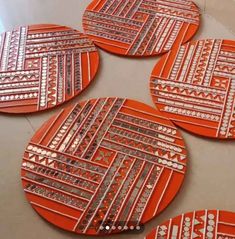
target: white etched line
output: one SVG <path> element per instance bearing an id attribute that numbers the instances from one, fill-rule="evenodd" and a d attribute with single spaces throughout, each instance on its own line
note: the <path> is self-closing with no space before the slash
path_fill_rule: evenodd
<path id="1" fill-rule="evenodd" d="M 229 78 L 229 82 L 226 92 L 225 96 L 226 94 L 226 96 L 224 100 L 223 108 L 222 108 L 221 112 L 220 121 L 219 119 L 216 135 L 216 137 L 218 137 L 220 132 L 221 127 L 223 119 L 223 115 L 225 114 L 226 110 L 226 105 L 225 105 L 227 101 L 228 97 L 227 99 L 227 95 L 229 95 L 229 89 L 231 85 L 232 81 L 232 78 Z"/>
<path id="2" fill-rule="evenodd" d="M 131 125 L 136 126 L 136 127 L 145 129 L 151 131 L 156 132 L 160 135 L 165 135 L 170 139 L 167 139 L 172 141 L 168 141 L 172 143 L 175 142 L 175 138 L 181 140 L 183 139 L 177 136 L 171 135 L 173 134 L 168 134 L 159 130 L 156 130 L 155 128 L 155 130 L 144 126 L 139 124 L 133 123 L 129 121 L 122 119 L 121 119 L 118 118 L 114 120 L 122 122 L 125 123 L 127 123 Z M 161 124 L 161 125 L 159 123 L 159 126 L 163 125 L 163 126 L 168 127 L 168 125 Z M 118 126 L 123 128 L 127 130 L 129 130 L 121 126 Z M 157 121 L 156 124 L 158 124 Z"/>
<path id="3" fill-rule="evenodd" d="M 94 11 L 103 0 L 99 0 L 93 8 Z"/>
<path id="4" fill-rule="evenodd" d="M 220 41 L 219 44 L 219 48 L 215 57 L 215 63 L 217 61 L 218 64 L 219 57 L 222 47 L 222 41 Z M 207 85 L 211 85 L 211 82 L 213 78 L 213 74 L 211 74 L 209 84 Z M 214 64 L 213 69 L 212 68 L 211 72 L 214 72 L 216 68 L 216 64 Z"/>
<path id="5" fill-rule="evenodd" d="M 216 129 L 217 131 L 217 127 L 210 126 L 208 125 L 204 125 L 196 123 L 194 123 L 187 121 L 177 119 L 169 117 L 170 121 L 171 119 L 172 121 L 177 123 L 177 122 L 181 123 L 185 123 L 186 124 L 199 126 L 205 128 L 212 129 Z"/>
<path id="6" fill-rule="evenodd" d="M 57 191 L 63 194 L 69 195 L 70 196 L 81 200 L 82 201 L 89 202 L 89 200 L 85 198 L 83 198 L 74 194 L 72 194 L 66 191 L 61 190 L 55 187 L 50 186 L 46 184 L 38 182 L 38 181 L 30 179 L 26 177 L 21 177 L 21 179 L 26 181 L 29 182 L 33 183 L 40 186 L 51 189 L 52 190 Z"/>
<path id="7" fill-rule="evenodd" d="M 83 88 L 83 74 L 82 61 L 82 53 L 79 54 L 79 58 L 80 64 L 79 63 L 80 67 L 80 72 L 81 86 L 81 91 Z"/>
<path id="8" fill-rule="evenodd" d="M 166 117 L 161 116 L 154 114 L 144 111 L 136 109 L 131 107 L 125 106 L 123 106 L 124 108 L 137 112 L 147 115 L 152 116 L 156 118 L 158 118 L 168 120 L 168 118 Z M 174 126 L 166 125 L 166 126 L 170 128 L 175 129 Z M 141 118 L 144 120 L 147 120 L 145 119 Z M 126 114 L 128 113 L 123 113 L 125 114 Z M 156 123 L 158 122 L 153 122 Z M 120 112 L 122 113 L 124 112 Z M 132 116 L 133 118 L 133 115 Z"/>
<path id="9" fill-rule="evenodd" d="M 71 69 L 71 73 L 72 82 L 71 86 L 72 96 L 75 96 L 75 90 L 76 92 L 75 87 L 75 80 L 76 82 L 75 76 L 75 67 L 74 68 L 72 71 Z M 75 62 L 75 58 L 74 54 L 71 54 L 72 66 L 75 66 Z M 58 96 L 58 79 L 56 82 L 56 95 Z M 58 98 L 58 97 L 56 97 L 56 101 Z M 58 60 L 57 63 L 58 65 Z"/>
<path id="10" fill-rule="evenodd" d="M 143 51 L 142 55 L 144 55 L 144 54 L 149 46 L 149 45 L 153 39 L 154 35 L 155 37 L 156 32 L 158 29 L 159 24 L 162 22 L 162 18 L 159 19 L 155 18 L 155 22 L 157 19 L 159 21 L 157 26 L 155 28 L 147 44 L 146 45 L 146 46 Z"/>
<path id="11" fill-rule="evenodd" d="M 155 239 L 159 239 L 158 236 L 158 234 L 160 226 L 157 226 L 155 234 Z"/>
<path id="12" fill-rule="evenodd" d="M 125 157 L 123 157 L 122 161 L 119 166 L 112 179 L 109 186 L 107 188 L 103 195 L 103 196 L 100 201 L 99 205 L 97 205 L 97 207 L 94 213 L 93 212 L 93 216 L 90 218 L 88 223 L 87 224 L 86 229 L 85 227 L 84 232 L 85 234 L 87 230 L 92 222 L 92 221 L 100 207 L 103 201 L 107 195 L 107 193 L 109 190 L 116 177 L 118 173 L 119 169 L 121 169 L 123 163 L 125 159 Z"/>
<path id="13" fill-rule="evenodd" d="M 133 211 L 134 211 L 139 200 L 145 188 L 143 187 L 146 187 L 146 184 L 150 177 L 153 171 L 155 165 L 152 165 L 145 179 L 142 183 L 142 185 L 132 205 L 132 209 L 130 210 L 129 215 L 127 218 L 125 225 L 126 226 L 131 218 L 132 216 Z"/>
<path id="14" fill-rule="evenodd" d="M 91 53 L 87 52 L 87 56 L 88 66 L 88 79 L 90 83 L 91 80 L 91 67 L 90 54 Z"/>
<path id="15" fill-rule="evenodd" d="M 112 133 L 110 134 L 114 134 L 126 139 L 129 139 L 142 144 L 145 145 L 146 145 L 156 148 L 155 150 L 157 151 L 157 149 L 162 149 L 162 148 L 156 145 L 147 143 L 148 142 L 139 141 L 141 140 L 134 139 L 130 137 L 121 135 L 121 134 L 116 133 Z M 186 157 L 186 156 L 187 155 L 183 154 L 173 151 L 166 149 L 164 150 L 169 152 L 170 155 L 170 152 L 174 152 L 176 154 L 172 157 L 175 157 L 175 155 L 178 155 Z M 160 155 L 152 154 L 155 156 L 162 159 L 167 159 L 162 156 L 158 156 Z M 181 162 L 177 162 L 179 161 L 176 162 L 182 165 L 186 166 L 186 164 Z M 170 157 L 169 156 L 168 160 L 172 160 L 172 161 L 174 160 Z M 150 154 L 151 154 L 151 153 L 147 151 L 143 151 Z M 108 142 L 110 140 L 109 139 L 107 139 Z M 114 141 L 113 142 L 115 141 L 111 140 L 110 141 Z M 139 150 L 138 147 L 137 150 Z M 128 145 L 127 147 L 129 147 Z"/>
<path id="16" fill-rule="evenodd" d="M 123 200 L 123 201 L 120 208 L 119 209 L 118 213 L 116 215 L 115 219 L 113 219 L 113 223 L 111 227 L 113 226 L 116 221 L 118 221 L 119 215 L 120 217 L 121 212 L 123 212 L 123 208 L 124 208 L 127 201 L 127 199 L 132 192 L 132 191 L 135 187 L 137 182 L 137 180 L 142 172 L 143 169 L 146 164 L 146 162 L 142 161 L 142 164 L 137 175 L 134 180 L 134 182 L 132 182 L 132 184 L 127 193 L 124 199 Z"/>
<path id="17" fill-rule="evenodd" d="M 133 54 L 137 54 L 136 53 L 146 37 L 149 33 L 150 32 L 146 31 L 145 35 L 141 37 L 141 39 L 137 47 L 136 48 L 136 49 Z M 155 20 L 155 18 L 153 18 L 148 28 L 148 31 L 150 29 Z M 144 24 L 144 25 L 148 22 L 149 18 L 150 17 L 148 17 Z M 138 35 L 142 32 L 140 31 Z M 143 56 L 144 52 L 144 50 L 142 54 Z"/>
<path id="18" fill-rule="evenodd" d="M 59 182 L 59 183 L 67 185 L 71 187 L 71 188 L 75 188 L 79 189 L 83 191 L 85 191 L 92 194 L 95 192 L 93 191 L 83 187 L 77 186 L 79 185 L 72 184 L 63 180 L 59 179 L 55 177 L 52 177 L 46 174 L 44 174 L 40 172 L 35 171 L 28 168 L 23 168 L 21 169 L 30 173 L 38 176 L 42 176 L 44 178 L 49 179 L 53 181 Z M 46 167 L 51 169 L 53 170 L 52 168 L 48 167 Z M 41 165 L 39 166 L 43 166 L 45 165 Z M 57 171 L 56 169 L 55 171 Z"/>
<path id="19" fill-rule="evenodd" d="M 162 52 L 166 46 L 169 42 L 169 39 L 171 35 L 173 30 L 174 30 L 176 25 L 176 21 L 172 20 L 170 20 L 167 26 L 166 27 L 166 28 L 169 27 L 168 31 L 164 37 L 166 38 L 164 39 L 163 37 L 163 40 L 160 46 L 159 47 L 159 52 Z M 170 28 L 169 26 L 170 24 Z"/>
<path id="20" fill-rule="evenodd" d="M 31 194 L 44 199 L 55 202 L 59 204 L 63 205 L 67 207 L 72 208 L 78 211 L 83 212 L 83 210 L 74 206 L 64 203 L 60 201 L 46 196 L 30 191 L 26 189 L 24 189 L 24 192 Z"/>
<path id="21" fill-rule="evenodd" d="M 123 179 L 121 184 L 117 192 L 116 193 L 116 194 L 111 203 L 107 212 L 106 213 L 105 217 L 102 219 L 102 223 L 101 226 L 104 225 L 105 222 L 112 207 L 115 202 L 115 201 L 119 195 L 119 194 L 122 189 L 125 182 L 129 175 L 129 174 L 131 171 L 135 162 L 136 162 L 136 158 L 135 158 L 132 163 L 127 173 L 126 174 L 125 178 Z M 100 231 L 100 230 L 101 229 L 97 230 Z M 125 157 L 126 159 L 126 156 Z"/>
<path id="22" fill-rule="evenodd" d="M 67 120 L 70 115 L 71 115 L 77 106 L 77 105 L 76 103 L 69 113 L 69 116 L 67 117 L 65 117 L 65 118 L 62 123 L 61 123 L 59 128 L 58 129 L 51 138 L 51 139 L 46 146 L 46 147 L 50 148 L 50 147 L 52 144 L 52 142 L 56 136 L 56 134 L 57 136 L 60 130 Z M 61 115 L 64 111 L 64 108 L 57 116 L 55 121 L 53 121 L 53 123 L 56 122 L 56 121 Z M 41 141 L 42 142 L 41 140 L 38 144 L 40 145 Z M 53 124 L 51 124 L 51 127 L 53 127 Z M 46 135 L 42 137 L 44 137 L 47 135 L 45 134 Z"/>
<path id="23" fill-rule="evenodd" d="M 120 110 L 124 105 L 126 101 L 126 99 L 124 99 L 124 100 L 117 111 L 110 123 L 110 125 L 111 127 L 116 117 L 120 111 Z M 108 126 L 102 137 L 99 143 L 99 148 L 105 138 L 106 135 L 109 129 L 109 128 Z M 93 158 L 96 152 L 96 151 L 92 154 L 91 158 Z M 118 99 L 116 98 L 115 98 L 116 100 Z"/>
<path id="24" fill-rule="evenodd" d="M 164 89 L 159 90 L 158 91 L 157 86 L 153 87 L 150 87 L 150 89 L 155 93 L 152 93 L 152 95 L 158 97 L 159 95 L 162 96 L 162 95 L 173 96 L 170 98 L 177 98 L 178 95 L 178 98 L 185 102 L 186 100 L 199 105 L 207 105 L 211 107 L 209 108 L 214 108 L 221 109 L 223 105 L 223 104 L 215 100 L 202 98 L 203 97 L 191 96 L 187 95 L 173 92 L 169 92 L 168 90 Z M 196 102 L 198 103 L 195 103 Z"/>
<path id="25" fill-rule="evenodd" d="M 218 223 L 226 226 L 235 227 L 235 224 L 226 222 L 218 221 Z"/>
<path id="26" fill-rule="evenodd" d="M 159 43 L 161 38 L 167 24 L 169 23 L 170 19 L 166 18 L 158 17 L 161 19 L 162 19 L 160 23 L 157 28 L 157 32 L 154 34 L 157 34 L 157 36 L 154 47 L 153 48 L 151 54 L 153 54 L 155 50 L 156 53 L 157 44 L 158 45 Z"/>
<path id="27" fill-rule="evenodd" d="M 77 218 L 64 213 L 62 213 L 56 210 L 49 208 L 45 206 L 43 206 L 32 201 L 30 201 L 30 205 L 31 204 L 34 206 L 39 207 L 46 210 L 57 214 L 73 220 L 77 220 Z"/>
<path id="28" fill-rule="evenodd" d="M 180 227 L 179 238 L 182 238 L 183 227 L 184 217 L 186 215 L 182 214 L 181 217 L 181 221 L 180 225 L 179 229 Z"/>
<path id="29" fill-rule="evenodd" d="M 104 123 L 109 115 L 110 111 L 111 113 L 112 108 L 115 104 L 117 101 L 117 99 L 114 100 L 116 101 L 113 101 L 111 106 L 109 106 L 109 110 L 107 111 L 106 112 L 100 124 L 99 125 L 99 126 L 94 134 L 90 140 L 90 141 L 86 147 L 83 151 L 82 155 L 81 157 L 83 158 L 87 152 L 87 151 L 92 143 L 93 143 L 93 141 L 99 132 L 101 127 L 102 127 Z M 104 104 L 104 106 L 109 102 L 107 101 L 111 98 L 107 98 Z M 98 116 L 103 109 L 103 107 L 100 112 L 96 115 Z"/>
<path id="30" fill-rule="evenodd" d="M 181 82 L 183 82 L 183 79 L 180 81 L 180 74 L 182 74 L 183 67 L 185 66 L 185 61 L 187 57 L 188 49 L 189 51 L 190 44 L 185 44 L 187 45 L 184 45 L 180 47 L 179 46 L 180 50 L 184 49 L 184 54 L 182 58 L 181 59 L 181 63 L 179 69 L 178 67 L 178 71 L 175 77 L 176 80 L 177 78 L 177 81 Z"/>
<path id="31" fill-rule="evenodd" d="M 99 102 L 99 99 L 97 99 L 93 104 L 86 116 L 78 126 L 76 130 L 72 136 L 71 134 L 71 137 L 64 140 L 65 141 L 60 143 L 62 144 L 63 143 L 60 148 L 59 150 L 61 151 L 62 149 L 61 147 L 64 147 L 63 151 L 64 149 L 65 153 L 71 146 L 73 143 L 78 134 L 78 133 L 82 128 L 86 122 L 88 118 L 89 118 L 93 111 L 96 107 Z M 90 127 L 86 130 L 86 134 L 85 132 L 83 136 L 79 141 L 79 143 L 76 148 L 77 149 L 73 149 L 73 153 L 76 152 L 81 143 L 85 137 L 87 132 L 89 131 Z M 94 118 L 90 124 L 90 125 L 93 124 L 96 118 Z M 101 108 L 103 107 L 104 103 L 103 104 Z M 65 145 L 66 143 L 66 147 Z"/>
<path id="32" fill-rule="evenodd" d="M 91 182 L 91 183 L 99 185 L 100 184 L 96 181 L 93 181 L 89 179 L 84 177 L 77 174 L 75 174 L 59 169 L 56 168 L 56 169 L 50 167 L 45 165 L 43 165 L 38 162 L 36 162 L 24 157 L 23 159 L 28 162 L 32 162 L 37 165 L 40 166 L 42 166 L 50 170 L 54 170 L 63 174 L 69 175 L 74 177 L 78 179 L 83 179 L 85 181 Z M 87 169 L 87 171 L 91 171 L 89 170 Z M 80 169 L 84 170 L 83 168 Z M 94 173 L 93 171 L 90 172 Z M 79 168 L 78 166 L 77 168 Z"/>
<path id="33" fill-rule="evenodd" d="M 206 232 L 207 224 L 208 210 L 205 210 L 205 221 L 203 235 L 203 239 L 206 239 Z"/>
<path id="34" fill-rule="evenodd" d="M 121 134 L 116 132 L 114 132 L 111 130 L 108 132 L 111 134 L 117 135 L 121 137 L 129 139 L 143 144 L 146 145 L 153 147 L 156 149 L 162 149 L 162 145 L 161 147 L 156 144 L 152 143 L 152 144 L 146 142 L 146 141 L 134 138 L 135 137 L 130 137 L 126 135 Z M 165 148 L 166 151 L 175 153 L 174 157 L 176 155 L 186 156 L 185 155 L 185 154 L 180 153 L 176 151 L 175 151 Z M 162 158 L 161 157 L 161 156 L 158 155 L 158 157 Z M 179 164 L 183 164 L 183 165 L 185 164 L 181 163 Z M 147 136 L 146 136 L 147 138 L 149 137 Z M 145 136 L 144 134 L 143 136 Z M 159 141 L 161 141 L 160 139 Z"/>
<path id="35" fill-rule="evenodd" d="M 93 200 L 96 195 L 96 193 L 102 185 L 107 176 L 109 172 L 109 170 L 107 170 L 104 175 L 102 180 L 99 184 L 96 191 L 90 200 L 87 206 L 87 210 L 89 208 L 92 203 Z M 86 209 L 82 214 L 80 218 L 78 220 L 73 229 L 73 231 L 76 231 L 76 229 L 78 225 L 80 222 L 80 221 L 86 212 Z M 110 168 L 111 168 L 117 156 L 117 152 L 114 157 L 112 163 L 111 161 Z M 101 201 L 102 203 L 102 199 L 103 199 L 102 197 Z M 105 197 L 105 194 L 104 195 Z"/>
<path id="36" fill-rule="evenodd" d="M 157 94 L 153 93 L 152 95 L 156 96 L 157 98 L 157 102 L 161 103 L 165 105 L 178 107 L 182 106 L 184 108 L 191 110 L 199 111 L 204 112 L 210 114 L 215 114 L 219 116 L 221 115 L 221 110 L 220 108 L 214 109 L 213 107 L 207 106 L 207 105 L 194 102 L 192 103 L 187 101 L 187 103 L 186 104 L 184 100 L 178 98 L 176 94 L 176 97 L 174 98 L 170 98 L 172 97 L 162 95 L 161 93 Z"/>
<path id="37" fill-rule="evenodd" d="M 136 36 L 133 40 L 128 49 L 126 53 L 128 54 L 131 49 L 139 36 L 144 27 L 147 22 L 149 18 L 147 18 L 144 23 L 141 24 L 143 24 L 140 29 L 138 33 L 137 35 L 136 33 Z"/>
<path id="38" fill-rule="evenodd" d="M 158 211 L 160 205 L 164 196 L 168 186 L 170 182 L 173 175 L 173 170 L 171 170 L 171 172 L 169 176 L 163 191 L 160 198 L 154 211 L 153 215 L 156 215 Z"/>
<path id="39" fill-rule="evenodd" d="M 81 158 L 77 156 L 76 157 L 67 153 L 63 152 L 59 152 L 55 150 L 49 148 L 45 146 L 43 146 L 33 142 L 34 143 L 30 142 L 32 143 L 30 144 L 38 147 L 42 149 L 50 150 L 52 152 L 56 152 L 54 153 L 62 155 L 68 158 L 69 159 L 77 160 L 80 161 L 84 162 L 84 163 L 93 165 L 98 166 L 106 170 L 107 168 L 108 167 L 102 164 L 100 164 L 96 162 L 91 161 L 87 161 L 86 159 Z M 53 158 L 51 159 L 55 160 L 57 159 Z M 36 154 L 35 151 L 34 154 Z"/>
<path id="40" fill-rule="evenodd" d="M 167 239 L 170 239 L 171 229 L 172 223 L 172 219 L 170 219 L 168 226 L 168 228 Z"/>
<path id="41" fill-rule="evenodd" d="M 215 212 L 217 213 L 216 218 L 215 233 L 215 239 L 217 238 L 218 233 L 219 221 L 220 211 L 218 210 Z"/>
<path id="42" fill-rule="evenodd" d="M 123 126 L 112 125 L 113 128 L 116 128 L 120 130 L 128 132 L 145 137 L 149 139 L 157 140 L 161 142 L 163 142 L 168 145 L 175 146 L 181 149 L 181 151 L 187 148 L 184 146 L 179 145 L 175 143 L 173 143 L 170 141 L 165 140 L 156 136 L 156 137 L 151 136 L 143 133 L 122 127 Z M 113 133 L 112 127 L 109 131 Z M 178 151 L 173 151 L 178 153 L 181 154 Z M 159 132 L 161 131 L 156 131 Z M 161 134 L 160 132 L 159 134 Z"/>
<path id="43" fill-rule="evenodd" d="M 194 239 L 193 236 L 194 231 L 194 227 L 196 215 L 196 211 L 194 211 L 193 214 L 192 223 L 191 234 L 190 239 Z"/>
<path id="44" fill-rule="evenodd" d="M 134 0 L 132 6 L 128 9 L 130 9 L 125 15 L 124 17 L 126 17 L 130 12 L 135 5 L 136 4 L 136 0 Z M 135 7 L 137 8 L 138 10 L 141 4 L 142 4 L 143 0 L 141 0 L 139 4 L 137 4 L 139 5 Z M 130 19 L 132 19 L 132 18 L 136 12 L 135 10 L 132 15 L 129 16 Z"/>
<path id="45" fill-rule="evenodd" d="M 225 236 L 233 238 L 235 237 L 235 234 L 232 234 L 219 232 L 217 233 L 218 237 L 219 235 L 223 236 L 227 237 Z"/>
<path id="46" fill-rule="evenodd" d="M 111 46 L 122 49 L 127 50 L 127 48 L 123 46 L 119 45 L 115 45 L 115 44 L 102 41 L 101 41 L 97 39 L 95 39 L 95 42 L 99 42 L 98 43 L 106 45 Z"/>
<path id="47" fill-rule="evenodd" d="M 119 0 L 119 3 L 117 5 L 111 13 L 113 16 L 115 12 L 118 8 L 123 2 L 122 0 Z M 125 5 L 126 4 L 123 4 L 123 8 Z"/>
<path id="48" fill-rule="evenodd" d="M 128 154 L 130 153 L 125 153 L 125 155 L 129 155 L 128 156 L 136 158 L 142 161 L 145 161 L 158 166 L 160 167 L 164 167 L 163 166 L 168 169 L 172 170 L 177 173 L 182 174 L 183 174 L 184 176 L 185 172 L 177 170 L 178 169 L 171 168 L 165 165 L 163 165 L 157 162 L 151 161 L 145 158 L 144 159 L 134 155 Z M 101 147 L 108 150 L 114 150 L 111 148 L 109 148 L 102 145 Z M 121 154 L 123 154 L 123 152 L 119 150 L 114 149 L 116 150 L 115 151 Z"/>
<path id="49" fill-rule="evenodd" d="M 160 172 L 158 176 L 157 175 L 158 178 L 155 182 L 153 188 L 153 189 L 150 195 L 149 196 L 148 200 L 147 200 L 143 210 L 140 215 L 139 219 L 142 220 L 143 215 L 146 209 L 152 195 L 155 191 L 155 189 L 162 175 L 163 170 L 164 172 L 164 167 L 162 167 Z M 155 166 L 156 168 L 156 165 Z"/>

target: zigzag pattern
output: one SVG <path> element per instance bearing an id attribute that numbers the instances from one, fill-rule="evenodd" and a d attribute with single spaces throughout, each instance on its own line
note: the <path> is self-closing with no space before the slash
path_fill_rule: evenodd
<path id="1" fill-rule="evenodd" d="M 84 88 L 88 86 L 93 79 L 98 67 L 98 54 L 93 42 L 79 32 L 68 27 L 53 25 L 35 25 L 37 26 L 21 27 L 2 34 L 2 41 L 0 46 L 3 50 L 0 56 L 0 75 L 2 76 L 0 80 L 0 111 L 17 113 L 28 112 L 33 112 L 48 109 L 69 100 L 80 93 Z M 4 90 L 6 81 L 10 83 L 7 88 L 12 90 L 6 94 Z M 38 82 L 37 87 L 29 85 L 32 78 Z M 22 81 L 29 84 L 22 85 Z M 76 57 L 79 53 L 79 58 Z"/>
<path id="2" fill-rule="evenodd" d="M 134 101 L 118 98 L 102 98 L 87 101 L 63 111 L 44 125 L 32 139 L 25 152 L 22 167 L 22 180 L 24 189 L 30 202 L 41 215 L 51 222 L 67 230 L 74 231 L 79 234 L 98 235 L 104 233 L 103 229 L 109 226 L 105 233 L 121 232 L 126 226 L 137 226 L 149 220 L 163 210 L 173 199 L 184 178 L 187 160 L 186 151 L 183 140 L 179 133 L 169 120 L 154 112 L 151 107 L 145 106 L 144 111 L 142 104 Z M 54 216 L 48 217 L 49 211 Z M 60 225 L 61 217 L 64 223 Z M 49 73 L 53 73 L 54 66 Z"/>
<path id="3" fill-rule="evenodd" d="M 205 136 L 216 138 L 235 138 L 234 119 L 235 85 L 235 80 L 234 76 L 235 70 L 235 63 L 229 59 L 233 59 L 235 43 L 230 41 L 222 40 L 208 40 L 194 41 L 186 44 L 174 50 L 164 57 L 155 67 L 152 74 L 150 87 L 152 96 L 154 101 L 159 108 L 165 115 L 173 120 L 177 124 L 191 132 Z"/>
<path id="4" fill-rule="evenodd" d="M 146 238 L 147 239 L 163 238 L 164 239 L 170 238 L 179 239 L 198 239 L 202 238 L 209 239 L 224 239 L 226 238 L 231 239 L 235 239 L 235 232 L 234 228 L 235 224 L 235 214 L 231 212 L 218 211 L 208 210 L 204 210 L 202 211 L 198 211 L 187 213 L 171 219 L 165 223 L 161 224 L 149 234 Z"/>
<path id="5" fill-rule="evenodd" d="M 125 55 L 139 56 L 154 55 L 170 50 L 175 44 L 176 40 L 183 42 L 187 41 L 184 36 L 186 35 L 190 37 L 196 32 L 199 24 L 199 13 L 197 7 L 189 0 L 186 5 L 185 2 L 173 1 L 159 1 L 137 0 L 94 0 L 87 9 L 83 17 L 83 24 L 85 32 L 100 46 L 113 53 Z"/>

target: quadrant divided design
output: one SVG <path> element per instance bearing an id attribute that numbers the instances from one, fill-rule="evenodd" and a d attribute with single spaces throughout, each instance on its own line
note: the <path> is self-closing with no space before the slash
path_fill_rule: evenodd
<path id="1" fill-rule="evenodd" d="M 73 29 L 62 26 L 44 24 L 46 25 L 37 25 L 21 27 L 15 29 L 1 34 L 0 39 L 0 111 L 14 113 L 25 113 L 43 110 L 56 106 L 72 98 L 77 95 L 88 86 L 93 79 L 98 68 L 99 58 L 95 45 L 83 34 Z"/>
<path id="2" fill-rule="evenodd" d="M 101 233 L 100 228 L 105 225 L 126 227 L 130 223 L 140 224 L 146 222 L 161 212 L 172 201 L 179 189 L 185 176 L 187 159 L 185 146 L 180 134 L 169 120 L 161 116 L 158 111 L 144 104 L 131 100 L 116 98 L 101 98 L 84 102 L 63 110 L 47 122 L 33 137 L 25 152 L 22 165 L 22 177 L 23 187 L 29 201 L 39 214 L 50 222 L 60 227 L 77 233 L 95 235 Z"/>
<path id="3" fill-rule="evenodd" d="M 235 54 L 235 42 L 227 40 L 208 39 L 206 40 L 194 41 L 186 44 L 166 54 L 162 58 L 154 68 L 150 82 L 151 94 L 156 105 L 163 114 L 174 121 L 178 125 L 194 133 L 205 136 L 224 139 L 229 138 L 235 138 Z"/>
<path id="4" fill-rule="evenodd" d="M 199 26 L 199 10 L 195 4 L 189 0 L 94 0 L 87 8 L 83 17 L 83 26 L 86 34 L 90 36 L 98 46 L 116 54 L 135 56 L 146 56 L 159 54 L 170 50 L 173 46 L 177 44 L 179 45 L 189 40 L 196 32 Z"/>

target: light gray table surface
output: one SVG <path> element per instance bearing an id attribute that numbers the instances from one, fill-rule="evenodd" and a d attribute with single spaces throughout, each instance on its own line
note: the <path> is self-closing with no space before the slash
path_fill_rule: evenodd
<path id="1" fill-rule="evenodd" d="M 51 225 L 41 218 L 31 207 L 27 201 L 21 186 L 20 171 L 22 157 L 25 147 L 37 128 L 53 114 L 59 111 L 61 107 L 38 114 L 31 114 L 23 116 L 13 116 L 0 113 L 0 160 L 1 164 L 0 171 L 0 239 L 36 239 L 40 238 L 47 239 L 90 238 L 66 232 Z M 235 191 L 234 187 L 235 181 L 235 141 L 217 141 L 197 137 L 181 130 L 189 151 L 189 161 L 187 174 L 182 189 L 176 198 L 164 212 L 147 224 L 144 233 L 136 235 L 128 235 L 124 234 L 111 236 L 107 238 L 129 238 L 142 239 L 154 227 L 169 218 L 185 212 L 200 209 L 221 209 L 235 211 Z M 99 50 L 101 57 L 100 69 L 95 81 L 87 90 L 70 102 L 62 106 L 66 106 L 78 101 L 91 98 L 109 96 L 125 97 L 142 101 L 154 107 L 148 89 L 150 72 L 160 57 L 155 57 L 139 59 L 133 59 L 116 56 Z M 42 23 L 55 23 L 70 26 L 82 31 L 81 20 L 84 9 L 90 1 L 84 0 L 0 0 L 0 31 L 4 31 L 20 25 Z M 208 2 L 197 0 L 202 9 L 201 29 L 194 38 L 222 38 L 235 39 L 235 35 L 229 29 L 231 21 L 228 21 L 229 7 L 221 13 L 221 11 L 215 11 L 217 4 L 210 7 L 210 3 L 217 0 L 208 0 Z M 232 0 L 226 0 L 221 2 L 232 4 Z"/>

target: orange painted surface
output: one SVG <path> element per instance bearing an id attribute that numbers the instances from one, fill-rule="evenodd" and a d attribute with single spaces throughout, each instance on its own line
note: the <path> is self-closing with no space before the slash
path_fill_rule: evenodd
<path id="1" fill-rule="evenodd" d="M 235 92 L 235 41 L 221 40 L 206 39 L 208 40 L 193 41 L 173 50 L 162 57 L 153 70 L 150 82 L 150 89 L 153 100 L 157 107 L 164 115 L 172 120 L 177 125 L 191 132 L 203 136 L 224 139 L 231 139 L 235 138 L 235 114 L 234 110 Z"/>
<path id="2" fill-rule="evenodd" d="M 186 42 L 192 38 L 199 28 L 200 16 L 198 7 L 191 1 L 182 0 L 174 2 L 166 0 L 151 1 L 149 0 L 122 0 L 118 1 L 112 0 L 93 0 L 86 10 L 83 17 L 83 28 L 87 35 L 94 41 L 96 45 L 112 53 L 128 56 L 147 56 L 158 55 L 168 51 L 176 46 Z"/>
<path id="3" fill-rule="evenodd" d="M 44 24 L 46 25 L 37 25 L 21 27 L 2 34 L 0 44 L 0 112 L 15 113 L 27 113 L 40 111 L 57 106 L 67 101 L 80 94 L 93 80 L 98 69 L 99 61 L 99 56 L 96 48 L 92 41 L 88 39 L 85 35 L 76 30 L 64 26 Z"/>
<path id="4" fill-rule="evenodd" d="M 44 218 L 51 223 L 66 230 L 80 234 L 95 235 L 101 235 L 121 232 L 125 226 L 137 226 L 147 222 L 164 210 L 174 198 L 182 185 L 186 171 L 187 163 L 187 154 L 184 142 L 180 134 L 172 123 L 155 109 L 142 103 L 127 99 L 113 98 L 102 98 L 86 101 L 65 109 L 45 123 L 36 133 L 25 150 L 22 166 L 22 184 L 28 200 L 36 211 Z M 103 231 L 106 226 L 110 226 L 110 230 Z"/>
<path id="5" fill-rule="evenodd" d="M 176 239 L 189 238 L 227 239 L 231 239 L 235 238 L 235 213 L 231 212 L 222 211 L 216 210 L 203 210 L 201 211 L 196 211 L 188 213 L 183 214 L 168 221 L 160 225 L 149 234 L 145 239 L 166 238 L 172 238 Z"/>

